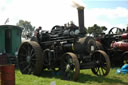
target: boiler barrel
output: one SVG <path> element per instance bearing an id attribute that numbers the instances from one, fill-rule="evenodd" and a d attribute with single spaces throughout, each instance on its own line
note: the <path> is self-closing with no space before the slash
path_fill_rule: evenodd
<path id="1" fill-rule="evenodd" d="M 95 39 L 89 36 L 81 38 L 75 43 L 74 44 L 74 51 L 79 54 L 83 54 L 87 55 L 95 51 L 96 46 L 96 42 Z"/>
<path id="2" fill-rule="evenodd" d="M 96 47 L 96 43 L 95 39 L 89 36 L 85 37 L 78 39 L 79 40 L 74 43 L 67 43 L 63 44 L 63 50 L 66 52 L 74 52 L 78 54 L 83 54 L 87 55 L 95 51 Z"/>

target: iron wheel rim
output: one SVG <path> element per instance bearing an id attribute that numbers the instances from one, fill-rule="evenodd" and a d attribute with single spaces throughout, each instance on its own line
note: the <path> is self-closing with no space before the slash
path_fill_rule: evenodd
<path id="1" fill-rule="evenodd" d="M 42 56 L 43 58 L 41 51 L 41 49 L 38 43 L 33 41 L 29 42 L 25 42 L 21 44 L 18 54 L 18 63 L 20 70 L 22 73 L 23 74 L 32 74 L 39 75 L 41 71 L 42 65 L 42 58 L 43 60 Z"/>
<path id="2" fill-rule="evenodd" d="M 61 70 L 63 74 L 64 79 L 67 80 L 72 80 L 76 81 L 78 79 L 79 71 L 80 73 L 80 68 L 79 63 L 77 57 L 74 53 L 67 53 L 63 55 L 63 58 L 61 64 Z"/>
<path id="3" fill-rule="evenodd" d="M 104 76 L 108 75 L 108 74 L 110 71 L 110 61 L 108 55 L 103 51 L 99 50 L 95 52 L 92 57 L 92 61 L 95 61 L 96 63 L 95 67 L 91 69 L 93 73 L 97 75 L 98 76 Z"/>

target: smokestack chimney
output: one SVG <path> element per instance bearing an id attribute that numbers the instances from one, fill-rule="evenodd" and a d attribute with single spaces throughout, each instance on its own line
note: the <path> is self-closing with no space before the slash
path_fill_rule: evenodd
<path id="1" fill-rule="evenodd" d="M 86 30 L 84 26 L 84 7 L 82 6 L 80 6 L 76 9 L 78 10 L 78 14 L 79 24 L 80 32 L 81 34 L 85 34 L 86 32 Z"/>

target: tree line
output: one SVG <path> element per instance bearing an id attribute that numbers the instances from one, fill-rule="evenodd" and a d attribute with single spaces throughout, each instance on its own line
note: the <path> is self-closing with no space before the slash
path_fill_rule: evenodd
<path id="1" fill-rule="evenodd" d="M 19 20 L 19 22 L 15 24 L 18 26 L 23 28 L 22 31 L 22 37 L 26 38 L 31 37 L 34 31 L 35 27 L 36 26 L 32 26 L 31 22 L 24 20 Z"/>

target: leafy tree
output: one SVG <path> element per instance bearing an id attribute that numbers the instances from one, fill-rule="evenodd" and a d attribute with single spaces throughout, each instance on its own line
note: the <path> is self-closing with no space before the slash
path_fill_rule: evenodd
<path id="1" fill-rule="evenodd" d="M 34 28 L 31 24 L 31 22 L 22 20 L 18 20 L 20 21 L 15 25 L 22 27 L 23 28 L 22 33 L 22 37 L 26 38 L 27 36 L 27 38 L 32 36 L 33 30 L 34 32 L 35 26 Z"/>
<path id="2" fill-rule="evenodd" d="M 96 24 L 95 23 L 92 27 L 88 27 L 87 33 L 88 32 L 90 34 L 91 34 L 95 37 L 96 37 L 100 34 L 105 32 L 103 31 L 106 31 L 108 29 L 104 26 L 99 26 Z"/>

